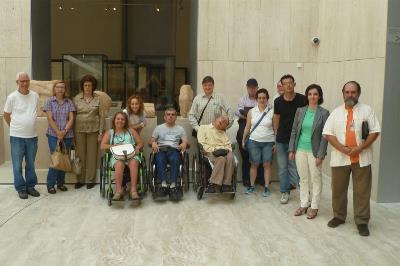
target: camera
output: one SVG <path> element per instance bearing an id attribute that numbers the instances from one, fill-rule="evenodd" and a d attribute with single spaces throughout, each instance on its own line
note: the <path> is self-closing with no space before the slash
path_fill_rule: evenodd
<path id="1" fill-rule="evenodd" d="M 311 40 L 311 42 L 315 45 L 319 45 L 320 41 L 319 37 L 313 37 Z"/>

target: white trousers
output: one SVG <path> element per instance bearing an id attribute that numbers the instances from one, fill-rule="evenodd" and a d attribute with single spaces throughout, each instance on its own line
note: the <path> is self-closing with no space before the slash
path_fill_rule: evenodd
<path id="1" fill-rule="evenodd" d="M 297 151 L 295 157 L 297 169 L 298 173 L 300 177 L 300 201 L 301 207 L 309 207 L 310 198 L 311 196 L 311 209 L 318 209 L 322 190 L 322 176 L 321 165 L 316 167 L 316 159 L 311 152 Z"/>

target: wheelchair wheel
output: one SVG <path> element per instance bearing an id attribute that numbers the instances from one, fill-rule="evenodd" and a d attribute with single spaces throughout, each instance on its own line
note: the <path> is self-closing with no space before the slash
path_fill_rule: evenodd
<path id="1" fill-rule="evenodd" d="M 146 176 L 145 178 L 146 172 L 146 166 L 144 156 L 141 158 L 142 160 L 140 164 L 139 171 L 139 175 L 138 190 L 140 193 L 140 194 L 144 195 L 146 191 Z"/>
<path id="2" fill-rule="evenodd" d="M 154 156 L 151 152 L 149 159 L 149 162 L 147 174 L 147 178 L 148 186 L 151 192 L 154 194 L 156 189 L 155 190 L 154 178 L 155 180 L 154 176 L 153 165 Z"/>
<path id="3" fill-rule="evenodd" d="M 197 192 L 198 188 L 198 175 L 199 167 L 198 163 L 197 156 L 196 154 L 193 155 L 192 164 L 192 169 L 191 174 L 193 190 L 195 192 Z"/>
<path id="4" fill-rule="evenodd" d="M 100 175 L 100 194 L 104 199 L 106 195 L 106 185 L 108 174 L 108 156 L 106 153 L 101 160 Z"/>
<path id="5" fill-rule="evenodd" d="M 204 192 L 204 188 L 205 187 L 201 186 L 198 188 L 197 195 L 197 199 L 200 200 L 202 199 Z"/>
<path id="6" fill-rule="evenodd" d="M 184 190 L 186 193 L 189 189 L 189 160 L 189 156 L 187 152 L 185 152 L 184 157 L 184 175 L 185 183 Z"/>
<path id="7" fill-rule="evenodd" d="M 108 206 L 111 206 L 112 204 L 112 202 L 113 192 L 110 190 L 107 191 L 107 196 Z"/>
<path id="8" fill-rule="evenodd" d="M 145 194 L 148 190 L 149 183 L 148 178 L 147 165 L 146 160 L 144 156 L 144 154 L 142 160 L 142 165 L 143 179 L 144 189 L 143 187 Z"/>

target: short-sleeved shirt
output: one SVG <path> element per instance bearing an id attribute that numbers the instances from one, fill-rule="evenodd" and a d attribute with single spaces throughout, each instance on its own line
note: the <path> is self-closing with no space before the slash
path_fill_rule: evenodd
<path id="1" fill-rule="evenodd" d="M 57 100 L 55 96 L 52 96 L 45 102 L 43 111 L 48 112 L 46 111 L 50 111 L 52 114 L 52 118 L 53 120 L 56 124 L 59 130 L 64 130 L 66 125 L 68 121 L 69 113 L 75 111 L 75 107 L 70 99 L 64 97 L 64 101 L 60 104 Z M 51 136 L 57 137 L 56 133 L 50 125 L 49 124 L 46 134 L 50 135 Z M 73 136 L 73 132 L 71 127 L 66 134 L 64 138 L 72 138 Z"/>
<path id="2" fill-rule="evenodd" d="M 274 114 L 280 115 L 279 124 L 277 131 L 276 141 L 280 143 L 288 144 L 290 140 L 291 132 L 294 118 L 297 108 L 302 107 L 306 105 L 306 98 L 303 94 L 296 93 L 294 99 L 291 101 L 286 101 L 283 96 L 283 95 L 275 99 L 274 104 Z"/>
<path id="3" fill-rule="evenodd" d="M 271 107 L 267 107 L 264 111 L 260 111 L 259 107 L 257 106 L 256 106 L 250 110 L 252 116 L 250 133 L 252 130 L 252 133 L 250 134 L 249 139 L 259 142 L 275 142 L 275 137 L 272 125 L 272 121 L 273 111 Z M 266 114 L 258 125 L 255 129 L 253 132 L 254 125 L 255 126 L 261 118 L 264 112 Z"/>
<path id="4" fill-rule="evenodd" d="M 76 132 L 84 132 L 89 133 L 101 131 L 103 130 L 103 120 L 100 116 L 101 112 L 100 111 L 100 97 L 96 94 L 93 95 L 93 99 L 88 103 L 84 100 L 82 92 L 74 97 L 73 101 L 75 105 L 76 110 L 75 129 Z"/>
<path id="5" fill-rule="evenodd" d="M 146 125 L 146 119 L 144 113 L 140 115 L 133 114 L 132 112 L 130 115 L 126 108 L 122 111 L 127 114 L 128 118 L 129 125 L 131 126 L 135 126 L 141 123 L 145 123 L 143 124 Z"/>
<path id="6" fill-rule="evenodd" d="M 380 125 L 375 113 L 370 106 L 358 102 L 353 108 L 353 129 L 355 134 L 357 145 L 359 145 L 363 142 L 362 137 L 362 122 L 368 122 L 369 129 L 369 133 L 377 133 L 381 132 Z M 343 104 L 332 111 L 325 124 L 322 134 L 335 136 L 341 145 L 346 145 L 346 130 L 348 111 Z M 349 156 L 332 147 L 331 152 L 331 157 L 330 166 L 335 167 L 351 165 L 351 160 Z M 370 146 L 362 150 L 359 156 L 359 162 L 361 168 L 369 165 L 372 163 L 372 144 Z"/>
<path id="7" fill-rule="evenodd" d="M 39 101 L 39 95 L 35 92 L 30 89 L 27 95 L 22 94 L 17 90 L 8 95 L 5 103 L 4 112 L 11 113 L 10 130 L 10 136 L 14 137 L 25 138 L 32 138 L 37 136 L 36 127 L 36 123 L 37 113 Z"/>
<path id="8" fill-rule="evenodd" d="M 312 129 L 316 112 L 316 110 L 312 110 L 308 107 L 302 123 L 301 126 L 301 131 L 300 136 L 298 142 L 297 150 L 299 150 L 307 152 L 312 152 L 312 145 L 311 141 L 312 135 Z"/>
<path id="9" fill-rule="evenodd" d="M 160 147 L 165 147 L 167 146 L 178 149 L 180 141 L 186 139 L 186 134 L 184 129 L 182 126 L 176 125 L 169 127 L 168 127 L 165 122 L 164 124 L 158 125 L 154 130 L 152 136 L 152 138 L 156 139 Z"/>

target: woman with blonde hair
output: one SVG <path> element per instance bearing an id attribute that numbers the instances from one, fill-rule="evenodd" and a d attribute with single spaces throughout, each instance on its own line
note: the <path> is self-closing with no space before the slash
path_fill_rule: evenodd
<path id="1" fill-rule="evenodd" d="M 69 150 L 71 146 L 73 138 L 73 133 L 72 129 L 74 120 L 73 112 L 75 111 L 75 107 L 70 99 L 66 97 L 67 93 L 67 86 L 65 81 L 56 81 L 53 86 L 53 96 L 46 101 L 44 105 L 44 112 L 46 113 L 49 125 L 46 134 L 47 136 L 50 153 L 53 153 L 58 145 L 64 142 L 66 150 Z M 65 172 L 53 168 L 49 168 L 47 179 L 47 189 L 50 194 L 55 194 L 57 190 L 53 187 L 57 184 L 57 188 L 61 191 L 67 191 L 68 189 L 65 185 Z"/>
<path id="2" fill-rule="evenodd" d="M 141 130 L 146 126 L 146 121 L 144 113 L 144 105 L 142 97 L 138 95 L 133 95 L 128 98 L 126 109 L 122 110 L 127 114 L 128 118 L 129 128 L 134 129 L 140 134 Z"/>

